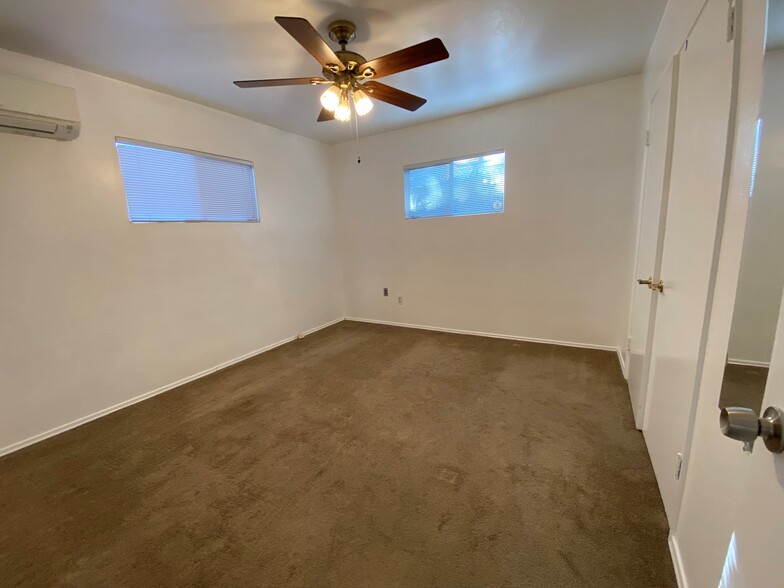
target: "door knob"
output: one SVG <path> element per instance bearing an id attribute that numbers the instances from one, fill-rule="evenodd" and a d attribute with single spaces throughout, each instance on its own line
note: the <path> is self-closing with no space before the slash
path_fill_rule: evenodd
<path id="1" fill-rule="evenodd" d="M 721 410 L 720 419 L 721 432 L 726 436 L 744 442 L 744 451 L 751 453 L 756 437 L 762 437 L 766 448 L 773 453 L 781 453 L 784 449 L 784 440 L 782 436 L 782 421 L 784 417 L 784 411 L 776 407 L 768 407 L 764 412 L 762 417 L 758 418 L 756 414 L 752 409 L 743 407 L 726 407 Z"/>
<path id="2" fill-rule="evenodd" d="M 649 289 L 653 290 L 657 290 L 661 293 L 664 289 L 664 284 L 663 280 L 659 280 L 658 283 L 654 283 L 652 275 L 648 279 L 637 279 L 637 283 L 641 285 L 647 285 Z"/>

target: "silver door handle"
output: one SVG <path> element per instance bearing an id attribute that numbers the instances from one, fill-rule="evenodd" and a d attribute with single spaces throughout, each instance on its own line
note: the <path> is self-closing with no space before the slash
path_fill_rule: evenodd
<path id="1" fill-rule="evenodd" d="M 782 422 L 784 418 L 784 411 L 777 407 L 769 407 L 764 411 L 763 416 L 758 418 L 756 414 L 752 409 L 744 407 L 726 407 L 721 410 L 720 421 L 721 432 L 726 436 L 744 443 L 744 451 L 751 453 L 756 437 L 762 437 L 766 448 L 773 453 L 781 453 L 784 449 L 784 440 L 782 436 Z"/>

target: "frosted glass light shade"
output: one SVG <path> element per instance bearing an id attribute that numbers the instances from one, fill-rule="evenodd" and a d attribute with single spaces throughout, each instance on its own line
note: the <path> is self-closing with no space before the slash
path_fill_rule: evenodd
<path id="1" fill-rule="evenodd" d="M 364 91 L 360 90 L 356 90 L 353 94 L 354 104 L 358 115 L 363 116 L 369 113 L 373 109 L 373 104 L 371 100 Z"/>
<path id="2" fill-rule="evenodd" d="M 331 112 L 335 112 L 339 105 L 340 99 L 340 91 L 334 86 L 330 86 L 321 96 L 320 101 L 323 107 L 327 110 Z"/>
<path id="3" fill-rule="evenodd" d="M 345 91 L 341 94 L 339 103 L 335 111 L 335 119 L 341 122 L 345 122 L 350 120 L 351 116 L 351 110 L 347 93 Z"/>

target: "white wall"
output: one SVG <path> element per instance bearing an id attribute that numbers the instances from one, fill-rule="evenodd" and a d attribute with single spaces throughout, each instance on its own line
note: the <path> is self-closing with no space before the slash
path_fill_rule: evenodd
<path id="1" fill-rule="evenodd" d="M 750 203 L 747 231 L 729 347 L 729 360 L 769 363 L 771 355 L 784 281 L 784 262 L 781 255 L 784 250 L 784 151 L 784 50 L 767 53 L 765 60 L 765 84 L 761 109 L 763 128 L 755 191 Z"/>
<path id="2" fill-rule="evenodd" d="M 338 145 L 334 157 L 339 197 L 347 312 L 352 317 L 612 347 L 623 346 L 627 326 L 639 173 L 641 78 L 636 76 L 584 87 L 361 139 L 362 164 L 357 166 L 355 142 Z M 403 165 L 474 154 L 495 149 L 506 149 L 506 193 L 504 214 L 432 219 L 405 220 L 404 212 Z M 390 298 L 382 297 L 383 287 L 390 287 Z M 397 295 L 405 298 L 402 306 L 397 305 Z"/>
<path id="3" fill-rule="evenodd" d="M 332 195 L 329 185 L 328 146 L 179 99 L 56 64 L 0 50 L 0 71 L 72 86 L 77 90 L 83 125 L 80 139 L 67 143 L 0 133 L 0 419 L 0 452 L 10 446 L 343 316 L 341 283 Z M 115 134 L 255 161 L 261 219 L 259 224 L 130 224 L 114 144 Z"/>

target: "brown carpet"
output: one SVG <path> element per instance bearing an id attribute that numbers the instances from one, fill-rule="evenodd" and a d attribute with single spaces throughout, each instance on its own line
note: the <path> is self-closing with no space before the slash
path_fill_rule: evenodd
<path id="1" fill-rule="evenodd" d="M 614 353 L 345 322 L 0 459 L 0 585 L 5 586 L 137 586 L 542 587 L 546 586 L 665 587 L 676 586 L 666 541 L 666 520 L 641 434 L 634 429 L 627 392 Z"/>

